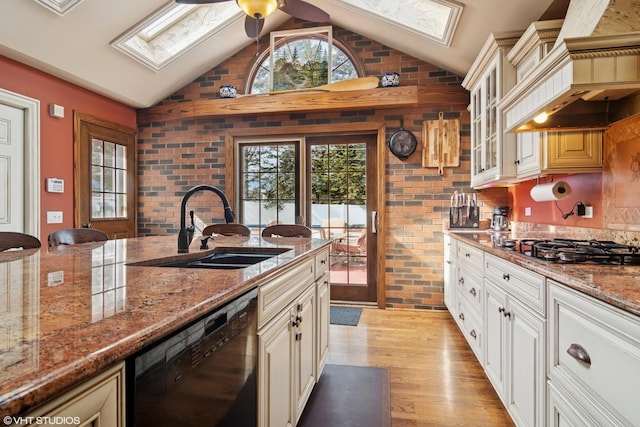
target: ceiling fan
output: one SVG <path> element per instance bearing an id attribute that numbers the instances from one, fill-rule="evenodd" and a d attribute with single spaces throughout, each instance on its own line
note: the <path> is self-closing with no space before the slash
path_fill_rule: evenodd
<path id="1" fill-rule="evenodd" d="M 296 18 L 312 22 L 325 22 L 329 21 L 329 15 L 321 9 L 313 5 L 302 0 L 235 0 L 238 6 L 245 12 L 247 16 L 245 20 L 245 33 L 251 38 L 257 39 L 264 26 L 264 19 L 278 9 Z M 224 2 L 233 0 L 174 0 L 178 3 L 185 4 L 204 4 Z"/>

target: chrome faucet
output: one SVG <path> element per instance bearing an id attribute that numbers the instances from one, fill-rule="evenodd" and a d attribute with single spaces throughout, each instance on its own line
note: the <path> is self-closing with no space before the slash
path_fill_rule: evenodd
<path id="1" fill-rule="evenodd" d="M 224 193 L 217 187 L 209 185 L 197 185 L 199 186 L 192 187 L 183 197 L 181 205 L 180 228 L 178 238 L 178 253 L 185 253 L 189 252 L 189 246 L 192 240 L 195 229 L 193 210 L 190 212 L 191 220 L 191 225 L 187 228 L 186 221 L 186 207 L 188 199 L 195 193 L 204 190 L 212 191 L 219 196 L 222 201 L 224 210 L 224 215 L 226 223 L 232 223 L 235 219 L 228 200 Z"/>

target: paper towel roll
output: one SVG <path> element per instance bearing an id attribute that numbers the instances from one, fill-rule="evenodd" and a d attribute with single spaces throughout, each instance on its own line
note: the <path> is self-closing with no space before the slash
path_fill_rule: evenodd
<path id="1" fill-rule="evenodd" d="M 533 187 L 530 192 L 530 195 L 533 200 L 537 202 L 559 200 L 568 197 L 571 193 L 571 188 L 567 182 L 560 181 L 542 184 L 539 184 Z"/>

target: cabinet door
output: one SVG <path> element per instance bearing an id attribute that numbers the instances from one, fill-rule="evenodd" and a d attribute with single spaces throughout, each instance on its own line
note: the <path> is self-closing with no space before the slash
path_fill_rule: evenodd
<path id="1" fill-rule="evenodd" d="M 124 363 L 121 364 L 103 373 L 59 397 L 23 418 L 29 422 L 28 426 L 54 426 L 63 424 L 100 427 L 120 427 L 125 426 L 124 406 Z"/>
<path id="2" fill-rule="evenodd" d="M 528 177 L 539 173 L 541 167 L 540 160 L 540 144 L 541 132 L 523 132 L 516 134 L 516 152 L 516 174 L 518 178 Z"/>
<path id="3" fill-rule="evenodd" d="M 295 418 L 296 422 L 300 416 L 311 392 L 315 384 L 316 356 L 315 358 L 316 335 L 315 315 L 316 313 L 316 293 L 315 286 L 311 286 L 299 298 L 295 308 L 297 326 L 294 329 L 294 357 L 293 361 L 294 375 L 294 387 L 293 391 L 296 404 L 296 414 Z"/>
<path id="4" fill-rule="evenodd" d="M 317 281 L 317 315 L 316 319 L 317 329 L 317 356 L 316 381 L 319 379 L 322 372 L 328 356 L 329 350 L 330 300 L 329 271 L 327 272 Z"/>
<path id="5" fill-rule="evenodd" d="M 570 131 L 548 132 L 547 137 L 547 143 L 544 147 L 543 168 L 544 171 L 552 172 L 557 170 L 564 171 L 585 171 L 600 170 L 603 164 L 602 158 L 603 131 L 597 130 L 592 131 Z"/>
<path id="6" fill-rule="evenodd" d="M 291 368 L 293 359 L 293 329 L 292 322 L 294 318 L 293 308 L 286 309 L 268 325 L 259 335 L 259 425 L 265 427 L 277 427 L 292 426 L 294 418 L 292 388 L 293 381 Z"/>
<path id="7" fill-rule="evenodd" d="M 541 318 L 513 299 L 509 299 L 507 309 L 509 314 L 506 318 L 509 333 L 508 348 L 509 381 L 508 394 L 508 410 L 518 426 L 544 426 L 545 408 L 545 386 L 546 374 L 545 365 L 546 343 L 545 324 Z"/>
<path id="8" fill-rule="evenodd" d="M 506 339 L 507 335 L 505 330 L 506 326 L 505 315 L 507 311 L 507 296 L 505 292 L 488 280 L 484 281 L 484 338 L 485 342 L 484 351 L 485 372 L 492 383 L 499 397 L 504 401 L 505 397 L 506 365 Z"/>

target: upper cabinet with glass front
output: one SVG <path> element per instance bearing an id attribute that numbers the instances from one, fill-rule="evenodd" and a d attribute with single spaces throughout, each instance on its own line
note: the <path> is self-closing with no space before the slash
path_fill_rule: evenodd
<path id="1" fill-rule="evenodd" d="M 470 69 L 462 84 L 471 94 L 471 186 L 475 188 L 506 183 L 515 177 L 516 173 L 515 161 L 516 151 L 515 135 L 503 133 L 503 117 L 498 105 L 501 98 L 515 85 L 516 79 L 515 67 L 506 59 L 506 55 L 518 40 L 523 32 L 510 32 L 490 35 Z"/>

